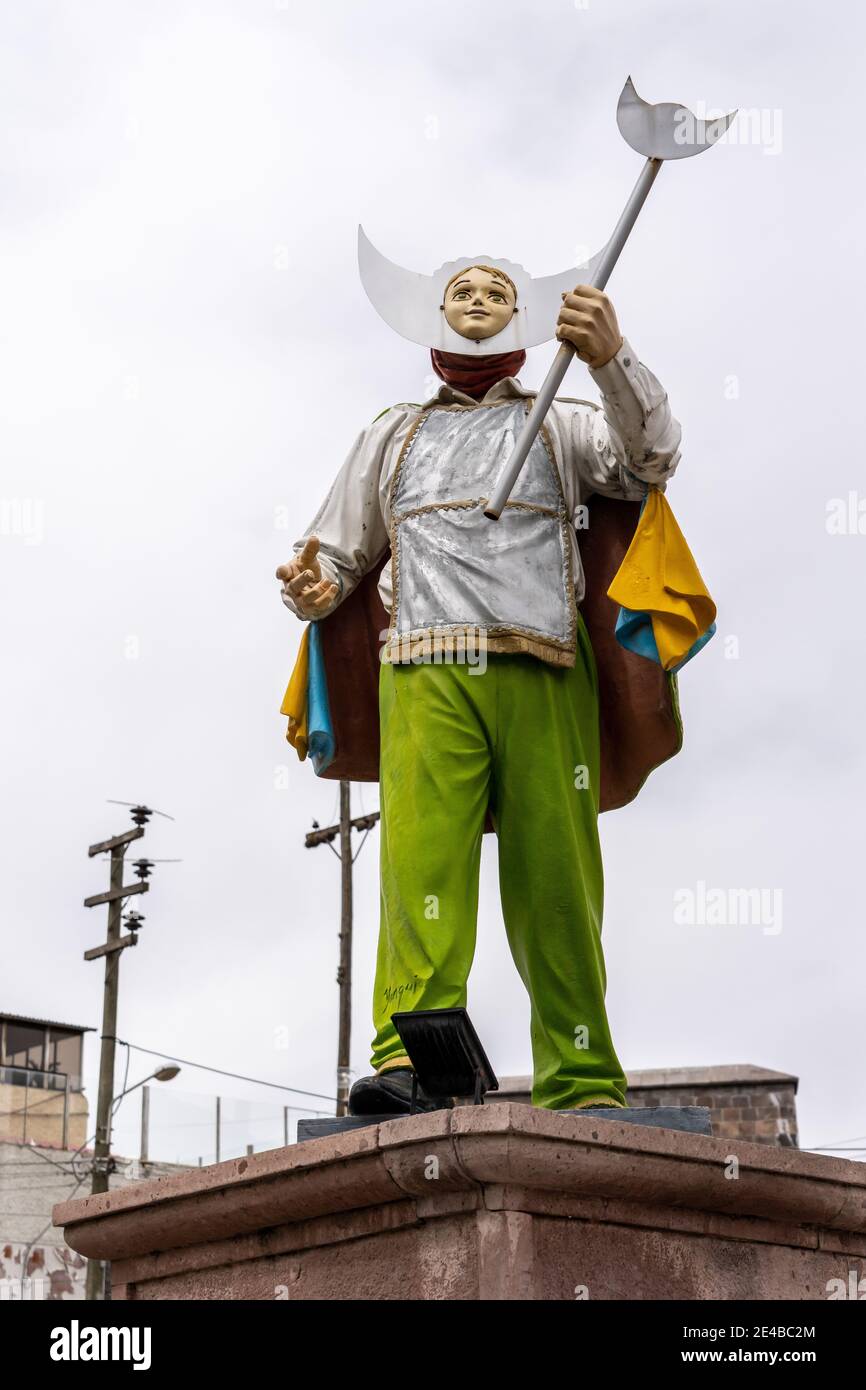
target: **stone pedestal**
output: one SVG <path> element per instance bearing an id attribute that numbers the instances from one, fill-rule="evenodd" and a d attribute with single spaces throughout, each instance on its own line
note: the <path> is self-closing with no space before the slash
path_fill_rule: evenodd
<path id="1" fill-rule="evenodd" d="M 679 1107 L 649 1107 L 616 1109 L 615 1114 L 619 1122 L 645 1125 L 711 1135 L 712 1131 L 709 1108 L 697 1106 Z M 348 1116 L 299 1120 L 297 1127 L 297 1142 L 308 1141 L 383 1123 L 384 1116 Z M 611 1117 L 612 1109 L 608 1107 L 584 1107 L 579 1111 L 582 1117 L 608 1121 Z M 555 1112 L 569 1115 L 577 1113 L 573 1110 Z"/>
<path id="2" fill-rule="evenodd" d="M 514 1103 L 496 1103 L 395 1120 L 235 1160 L 100 1196 L 61 1203 L 53 1215 L 70 1247 L 87 1256 L 111 1259 L 113 1296 L 140 1299 L 504 1299 L 824 1299 L 866 1275 L 866 1165 L 792 1150 L 541 1110 Z"/>

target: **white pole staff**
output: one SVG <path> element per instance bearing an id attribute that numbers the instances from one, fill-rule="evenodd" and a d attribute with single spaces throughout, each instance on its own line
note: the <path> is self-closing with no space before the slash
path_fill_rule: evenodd
<path id="1" fill-rule="evenodd" d="M 673 104 L 650 105 L 639 98 L 629 77 L 621 93 L 617 110 L 618 127 L 628 144 L 646 156 L 646 161 L 613 232 L 587 283 L 600 290 L 604 289 L 663 162 L 700 153 L 718 140 L 734 119 L 735 111 L 709 122 L 697 119 L 684 107 Z M 534 441 L 575 353 L 573 344 L 562 342 L 507 462 L 484 511 L 486 517 L 497 521 L 513 490 Z"/>

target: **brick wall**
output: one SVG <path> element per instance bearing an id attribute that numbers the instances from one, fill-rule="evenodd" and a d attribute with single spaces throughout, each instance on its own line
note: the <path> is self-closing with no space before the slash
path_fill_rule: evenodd
<path id="1" fill-rule="evenodd" d="M 748 1064 L 726 1066 L 637 1070 L 629 1073 L 628 1105 L 634 1107 L 677 1106 L 705 1106 L 710 1109 L 713 1133 L 716 1137 L 797 1147 L 796 1077 Z M 488 1100 L 505 1099 L 530 1103 L 530 1077 L 500 1078 L 500 1091 L 489 1094 Z"/>
<path id="2" fill-rule="evenodd" d="M 64 1245 L 63 1232 L 51 1224 L 52 1207 L 59 1201 L 89 1193 L 92 1153 L 78 1154 L 54 1147 L 46 1148 L 0 1141 L 0 1317 L 4 1301 L 31 1300 L 83 1300 L 87 1260 Z M 132 1183 L 184 1171 L 183 1165 L 150 1163 L 115 1157 L 115 1168 L 110 1177 L 110 1190 L 125 1187 Z M 75 1173 L 83 1174 L 86 1180 L 79 1185 Z"/>

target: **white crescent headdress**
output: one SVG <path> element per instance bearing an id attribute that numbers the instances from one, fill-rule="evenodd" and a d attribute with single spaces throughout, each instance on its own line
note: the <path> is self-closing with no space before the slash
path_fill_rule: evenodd
<path id="1" fill-rule="evenodd" d="M 572 268 L 554 275 L 533 279 L 521 265 L 485 254 L 464 257 L 445 263 L 430 275 L 410 271 L 390 261 L 377 250 L 359 225 L 358 254 L 360 277 L 368 298 L 384 321 L 401 336 L 422 346 L 465 355 L 506 353 L 539 345 L 553 338 L 563 293 L 588 280 L 598 255 L 580 268 Z M 517 289 L 517 305 L 511 320 L 500 333 L 479 341 L 468 339 L 450 328 L 442 308 L 445 286 L 460 269 L 481 264 L 501 269 L 510 277 Z"/>

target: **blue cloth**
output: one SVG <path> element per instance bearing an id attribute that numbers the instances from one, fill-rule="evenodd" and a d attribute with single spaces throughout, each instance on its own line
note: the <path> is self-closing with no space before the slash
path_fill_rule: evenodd
<path id="1" fill-rule="evenodd" d="M 651 614 L 644 612 L 636 612 L 620 606 L 615 628 L 615 636 L 622 646 L 636 654 L 661 664 L 652 626 Z M 695 642 L 681 661 L 672 669 L 672 673 L 678 672 L 696 655 L 715 633 L 716 627 L 715 621 Z"/>
<path id="2" fill-rule="evenodd" d="M 335 743 L 331 719 L 321 638 L 317 621 L 309 624 L 309 659 L 307 693 L 307 714 L 308 750 L 316 775 L 321 775 L 334 759 Z"/>

